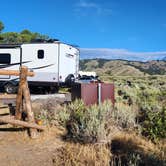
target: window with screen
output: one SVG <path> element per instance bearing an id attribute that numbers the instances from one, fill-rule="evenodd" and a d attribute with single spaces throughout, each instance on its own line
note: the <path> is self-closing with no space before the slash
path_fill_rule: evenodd
<path id="1" fill-rule="evenodd" d="M 43 59 L 44 57 L 44 50 L 38 50 L 38 51 L 37 55 L 38 59 Z"/>
<path id="2" fill-rule="evenodd" d="M 11 60 L 11 54 L 5 53 L 0 53 L 0 64 L 10 64 Z"/>

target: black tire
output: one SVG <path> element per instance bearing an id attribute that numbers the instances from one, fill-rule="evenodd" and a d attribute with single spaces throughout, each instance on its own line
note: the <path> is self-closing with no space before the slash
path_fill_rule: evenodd
<path id="1" fill-rule="evenodd" d="M 9 94 L 15 94 L 17 91 L 17 86 L 11 83 L 7 83 L 4 87 L 5 92 Z"/>
<path id="2" fill-rule="evenodd" d="M 58 93 L 59 89 L 59 86 L 52 86 L 54 87 L 50 87 L 50 93 Z"/>
<path id="3" fill-rule="evenodd" d="M 69 74 L 66 78 L 65 81 L 66 85 L 70 87 L 71 86 L 74 84 L 75 80 L 75 78 L 73 74 Z"/>

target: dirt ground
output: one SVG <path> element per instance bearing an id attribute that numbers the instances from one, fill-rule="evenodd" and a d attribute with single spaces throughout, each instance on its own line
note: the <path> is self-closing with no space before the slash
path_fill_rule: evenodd
<path id="1" fill-rule="evenodd" d="M 5 125 L 1 124 L 0 127 L 0 165 L 3 166 L 50 166 L 54 165 L 53 163 L 53 159 L 52 157 L 57 148 L 60 148 L 63 144 L 63 140 L 62 142 L 61 136 L 64 131 L 56 127 L 47 129 L 47 131 L 40 133 L 39 137 L 36 139 L 31 139 L 28 137 L 27 130 L 23 130 L 22 128 L 13 128 L 13 126 L 9 125 Z"/>

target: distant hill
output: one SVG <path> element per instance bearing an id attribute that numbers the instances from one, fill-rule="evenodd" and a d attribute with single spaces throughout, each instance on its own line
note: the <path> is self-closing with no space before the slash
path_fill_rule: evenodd
<path id="1" fill-rule="evenodd" d="M 80 48 L 80 58 L 83 59 L 93 59 L 98 58 L 98 59 L 102 58 L 103 59 L 114 60 L 118 59 L 132 61 L 139 61 L 143 62 L 155 60 L 166 60 L 166 51 L 148 52 L 136 52 L 125 49 L 121 49 L 105 48 Z"/>
<path id="2" fill-rule="evenodd" d="M 152 75 L 165 75 L 166 73 L 166 61 L 150 61 L 144 62 L 134 61 L 120 60 L 116 60 L 98 59 L 83 59 L 85 60 L 80 60 L 80 70 L 92 71 L 96 71 L 99 75 L 104 74 L 123 76 L 135 76 Z"/>
<path id="3" fill-rule="evenodd" d="M 166 56 L 161 60 L 166 61 Z"/>

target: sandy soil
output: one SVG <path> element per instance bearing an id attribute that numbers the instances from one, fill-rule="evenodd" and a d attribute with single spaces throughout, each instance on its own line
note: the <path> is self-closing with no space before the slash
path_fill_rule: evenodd
<path id="1" fill-rule="evenodd" d="M 50 166 L 54 165 L 54 160 L 55 152 L 63 146 L 64 146 L 64 143 L 62 139 L 62 135 L 65 133 L 64 129 L 57 127 L 47 128 L 47 130 L 43 132 L 39 133 L 39 137 L 36 139 L 31 139 L 28 135 L 27 129 L 20 128 L 7 124 L 0 124 L 0 166 Z M 0 101 L 0 116 L 7 115 L 8 115 L 10 111 L 8 107 L 4 107 L 4 106 Z M 37 103 L 35 108 L 38 109 L 40 105 Z"/>
<path id="2" fill-rule="evenodd" d="M 48 130 L 40 134 L 38 138 L 34 140 L 30 139 L 27 134 L 27 131 L 20 128 L 14 128 L 13 129 L 11 125 L 0 125 L 0 165 L 3 166 L 49 166 L 53 165 L 53 161 L 52 157 L 57 148 L 60 148 L 63 144 L 63 140 L 62 142 L 61 136 L 64 131 L 57 128 L 56 127 L 48 129 Z"/>

